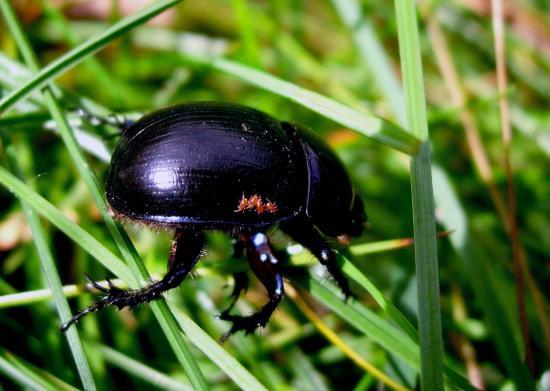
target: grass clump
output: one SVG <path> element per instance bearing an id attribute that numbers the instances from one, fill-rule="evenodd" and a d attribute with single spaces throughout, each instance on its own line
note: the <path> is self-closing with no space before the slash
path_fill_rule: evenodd
<path id="1" fill-rule="evenodd" d="M 453 2 L 441 4 L 400 0 L 373 5 L 356 1 L 294 2 L 162 0 L 142 10 L 113 7 L 93 11 L 76 2 L 61 8 L 42 0 L 31 11 L 19 1 L 1 3 L 3 19 L 0 54 L 0 184 L 0 378 L 7 387 L 113 389 L 122 387 L 176 389 L 378 389 L 380 382 L 392 389 L 425 389 L 485 387 L 492 390 L 513 382 L 517 389 L 533 389 L 548 366 L 550 332 L 545 261 L 548 257 L 547 164 L 550 148 L 543 132 L 550 123 L 547 113 L 550 55 L 543 45 L 550 33 L 542 24 L 548 11 L 541 2 L 507 3 L 504 14 L 526 17 L 495 31 L 507 50 L 494 51 L 492 24 L 500 17 L 487 9 Z M 170 236 L 115 223 L 107 213 L 101 187 L 114 141 L 110 126 L 94 126 L 75 115 L 78 107 L 99 115 L 118 114 L 133 118 L 165 105 L 194 100 L 222 100 L 253 106 L 278 118 L 306 125 L 326 139 L 341 157 L 365 203 L 371 226 L 349 249 L 342 249 L 341 264 L 358 298 L 345 303 L 329 279 L 319 277 L 308 253 L 293 254 L 289 268 L 312 269 L 300 278 L 289 272 L 289 294 L 264 331 L 248 336 L 236 335 L 222 347 L 216 340 L 229 326 L 212 316 L 226 306 L 232 274 L 248 268 L 231 258 L 231 244 L 225 234 L 208 234 L 208 252 L 195 270 L 199 278 L 188 280 L 164 300 L 131 312 L 108 310 L 85 319 L 66 338 L 57 328 L 68 316 L 67 297 L 73 311 L 93 300 L 82 287 L 84 271 L 97 278 L 112 274 L 133 288 L 164 272 Z M 264 301 L 263 290 L 255 283 L 236 308 L 245 314 Z M 508 72 L 507 84 L 493 82 L 497 60 Z M 283 250 L 289 239 L 273 229 L 273 242 Z M 507 153 L 503 155 L 501 130 L 509 121 L 513 133 L 505 138 Z M 507 98 L 508 115 L 500 116 L 503 98 Z"/>

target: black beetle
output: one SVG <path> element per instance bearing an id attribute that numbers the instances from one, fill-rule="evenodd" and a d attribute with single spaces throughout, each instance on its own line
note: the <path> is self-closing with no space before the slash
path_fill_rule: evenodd
<path id="1" fill-rule="evenodd" d="M 162 109 L 143 117 L 123 131 L 113 155 L 106 185 L 106 198 L 115 217 L 132 220 L 152 227 L 176 230 L 168 260 L 168 271 L 163 279 L 139 290 L 123 290 L 111 284 L 106 288 L 90 280 L 105 296 L 61 326 L 64 330 L 85 315 L 107 306 L 130 307 L 159 298 L 162 293 L 181 284 L 200 257 L 204 247 L 203 230 L 224 230 L 236 239 L 235 250 L 238 256 L 246 253 L 252 269 L 267 289 L 269 301 L 260 311 L 248 316 L 237 316 L 228 314 L 246 283 L 246 279 L 236 278 L 233 302 L 219 317 L 234 323 L 224 338 L 240 330 L 249 333 L 259 326 L 264 326 L 285 293 L 278 262 L 265 231 L 276 223 L 290 237 L 310 250 L 335 279 L 347 298 L 350 294 L 348 282 L 336 264 L 335 252 L 325 241 L 324 235 L 333 237 L 360 236 L 366 219 L 361 198 L 356 195 L 345 170 L 338 158 L 321 139 L 309 131 L 290 123 L 280 122 L 260 111 L 236 104 L 209 102 L 192 102 Z"/>

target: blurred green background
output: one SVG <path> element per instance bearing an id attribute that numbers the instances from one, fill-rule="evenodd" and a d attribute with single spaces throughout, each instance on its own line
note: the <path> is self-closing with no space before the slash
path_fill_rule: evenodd
<path id="1" fill-rule="evenodd" d="M 418 302 L 412 241 L 413 229 L 408 156 L 350 130 L 329 115 L 309 110 L 297 91 L 290 96 L 251 71 L 255 69 L 405 127 L 405 116 L 395 9 L 390 1 L 328 0 L 187 0 L 127 33 L 55 80 L 56 99 L 70 122 L 92 170 L 102 184 L 117 129 L 81 119 L 75 111 L 82 107 L 97 115 L 114 114 L 131 118 L 170 104 L 198 100 L 229 101 L 251 106 L 281 119 L 305 125 L 324 137 L 340 156 L 365 203 L 371 227 L 343 253 L 354 266 L 352 288 L 359 298 L 353 305 L 331 301 L 311 285 L 320 280 L 323 292 L 332 292 L 332 282 L 306 253 L 293 257 L 288 278 L 298 293 L 284 300 L 265 329 L 249 336 L 235 335 L 219 349 L 243 365 L 224 367 L 191 343 L 191 353 L 212 390 L 248 388 L 234 379 L 245 374 L 272 390 L 380 389 L 382 381 L 341 350 L 345 343 L 358 356 L 410 390 L 418 386 L 418 373 L 402 349 L 370 333 L 361 321 L 372 318 L 403 333 L 391 312 L 380 307 L 356 276 L 365 276 L 415 326 Z M 537 382 L 541 389 L 550 389 L 550 323 L 548 303 L 550 239 L 550 2 L 546 0 L 504 1 L 507 84 L 505 91 L 513 135 L 510 154 L 517 205 L 518 235 L 509 234 L 510 208 L 495 65 L 491 2 L 485 0 L 418 1 L 420 49 L 422 56 L 428 120 L 433 157 L 438 242 L 442 329 L 446 362 L 476 386 L 491 389 L 523 389 L 522 375 Z M 18 199 L 2 185 L 0 199 L 0 388 L 23 387 L 61 389 L 83 386 L 66 340 L 57 327 L 61 322 L 50 297 L 33 292 L 47 287 L 30 230 Z M 9 167 L 7 149 L 12 148 L 33 189 L 112 252 L 120 254 L 39 93 L 35 93 L 0 116 L 3 146 L 0 150 L 0 165 Z M 97 389 L 151 389 L 189 389 L 190 382 L 148 305 L 129 311 L 106 310 L 86 318 L 77 325 Z M 45 65 L 150 3 L 146 1 L 64 1 L 12 0 L 11 4 L 41 65 Z M 230 238 L 220 233 L 208 234 L 208 251 L 191 277 L 170 295 L 170 300 L 215 341 L 230 325 L 213 317 L 228 305 L 233 273 L 247 268 L 245 261 L 232 259 Z M 99 280 L 112 274 L 47 218 L 41 220 L 46 244 L 51 250 L 62 284 L 84 284 L 84 272 Z M 0 92 L 3 98 L 32 77 L 4 20 L 0 22 Z M 123 225 L 150 272 L 157 277 L 164 273 L 171 234 Z M 512 243 L 519 243 L 529 348 L 522 342 Z M 265 290 L 252 277 L 253 285 L 235 309 L 245 314 L 264 304 Z M 69 292 L 72 312 L 91 303 L 94 296 L 81 290 Z M 278 249 L 285 249 L 291 241 L 275 229 L 271 237 Z M 341 341 L 330 340 L 319 327 L 320 321 L 336 332 Z M 388 341 L 400 341 L 403 335 L 391 328 Z M 306 313 L 304 305 L 318 315 L 317 323 Z M 528 371 L 525 357 L 532 357 L 533 366 Z M 228 64 L 214 61 L 219 55 L 229 60 Z M 229 66 L 246 66 L 244 73 Z M 211 355 L 226 359 L 218 350 Z"/>

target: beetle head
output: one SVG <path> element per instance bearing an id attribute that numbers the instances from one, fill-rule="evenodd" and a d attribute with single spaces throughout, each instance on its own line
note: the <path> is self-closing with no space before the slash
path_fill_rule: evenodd
<path id="1" fill-rule="evenodd" d="M 353 237 L 357 237 L 361 235 L 363 231 L 367 218 L 364 209 L 364 205 L 362 199 L 354 192 L 348 219 L 348 225 L 344 233 Z"/>
<path id="2" fill-rule="evenodd" d="M 321 220 L 314 218 L 314 223 L 325 235 L 335 237 L 341 245 L 346 246 L 350 244 L 350 237 L 360 237 L 366 225 L 367 217 L 365 213 L 362 199 L 353 192 L 349 208 L 348 210 L 343 212 L 341 208 L 338 213 L 333 213 L 330 220 L 325 219 Z"/>

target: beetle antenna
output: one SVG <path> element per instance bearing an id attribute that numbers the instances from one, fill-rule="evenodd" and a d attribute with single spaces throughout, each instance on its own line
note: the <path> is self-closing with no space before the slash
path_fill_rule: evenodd
<path id="1" fill-rule="evenodd" d="M 76 112 L 79 117 L 88 121 L 89 121 L 92 126 L 105 125 L 109 125 L 118 128 L 121 133 L 127 128 L 133 124 L 133 121 L 129 119 L 124 115 L 119 115 L 112 113 L 105 117 L 100 116 L 92 113 L 86 109 L 82 108 L 77 108 Z"/>

